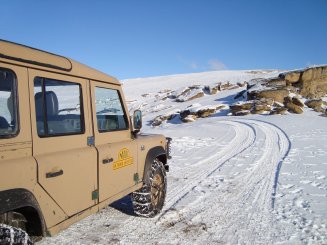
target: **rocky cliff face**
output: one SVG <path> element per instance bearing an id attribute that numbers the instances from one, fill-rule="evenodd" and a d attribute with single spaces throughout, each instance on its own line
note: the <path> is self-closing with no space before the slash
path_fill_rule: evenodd
<path id="1" fill-rule="evenodd" d="M 281 73 L 278 78 L 285 80 L 286 86 L 293 87 L 299 92 L 299 94 L 306 98 L 319 98 L 327 94 L 327 66 L 320 66 L 318 67 L 314 67 L 303 70 L 297 71 L 292 71 L 285 73 Z"/>
<path id="2" fill-rule="evenodd" d="M 261 102 L 271 98 L 275 103 L 275 105 L 270 107 L 270 114 L 274 114 L 278 113 L 283 114 L 287 109 L 289 112 L 301 114 L 305 105 L 313 109 L 318 112 L 322 112 L 326 115 L 326 102 L 322 101 L 321 98 L 327 95 L 327 66 L 318 66 L 300 70 L 291 71 L 279 74 L 278 77 L 267 79 L 257 79 L 249 81 L 247 88 L 247 95 L 248 100 L 253 101 L 259 100 Z M 238 115 L 232 105 L 231 108 L 231 113 L 234 115 Z"/>

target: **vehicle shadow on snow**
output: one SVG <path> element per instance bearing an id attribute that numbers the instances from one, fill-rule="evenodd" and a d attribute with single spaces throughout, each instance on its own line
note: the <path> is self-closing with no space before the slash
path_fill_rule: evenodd
<path id="1" fill-rule="evenodd" d="M 132 203 L 131 196 L 129 195 L 126 196 L 112 203 L 110 206 L 111 207 L 125 214 L 132 216 L 136 216 L 134 212 Z"/>

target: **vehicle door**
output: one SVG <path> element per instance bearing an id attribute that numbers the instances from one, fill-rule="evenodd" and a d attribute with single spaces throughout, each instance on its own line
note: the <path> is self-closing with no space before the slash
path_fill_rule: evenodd
<path id="1" fill-rule="evenodd" d="M 94 126 L 95 146 L 98 150 L 99 186 L 99 200 L 100 202 L 122 192 L 135 185 L 137 169 L 137 148 L 136 141 L 132 139 L 130 127 L 126 108 L 122 95 L 121 86 L 92 81 L 91 84 L 92 103 Z"/>
<path id="2" fill-rule="evenodd" d="M 92 127 L 89 96 L 89 85 L 87 80 L 63 75 L 29 69 L 30 94 L 35 96 L 30 99 L 33 143 L 33 153 L 38 165 L 38 182 L 44 189 L 63 210 L 69 217 L 97 203 L 97 195 L 95 195 L 97 188 L 97 156 L 96 149 L 88 142 L 92 137 Z"/>

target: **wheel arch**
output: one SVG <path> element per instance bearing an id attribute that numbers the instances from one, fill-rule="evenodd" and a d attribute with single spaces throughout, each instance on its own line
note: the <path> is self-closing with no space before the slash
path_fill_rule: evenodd
<path id="1" fill-rule="evenodd" d="M 46 228 L 45 222 L 41 211 L 38 203 L 33 193 L 28 190 L 20 188 L 15 189 L 0 191 L 0 215 L 10 212 L 16 212 L 22 214 L 26 218 L 27 222 L 27 232 L 39 236 L 45 236 Z"/>
<path id="2" fill-rule="evenodd" d="M 145 162 L 143 178 L 144 179 L 145 174 L 151 167 L 151 165 L 154 159 L 156 159 L 156 158 L 162 162 L 167 172 L 169 169 L 167 163 L 167 156 L 166 152 L 164 148 L 160 146 L 157 146 L 150 149 L 147 154 Z"/>

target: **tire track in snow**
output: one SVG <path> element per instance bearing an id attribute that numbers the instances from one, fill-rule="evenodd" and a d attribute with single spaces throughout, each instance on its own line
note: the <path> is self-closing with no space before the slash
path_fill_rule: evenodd
<path id="1" fill-rule="evenodd" d="M 190 173 L 186 179 L 182 184 L 180 184 L 168 192 L 165 206 L 163 213 L 157 217 L 158 221 L 171 208 L 175 205 L 186 195 L 198 184 L 212 173 L 220 167 L 227 161 L 251 146 L 254 142 L 255 138 L 255 134 L 253 129 L 250 125 L 242 124 L 246 126 L 246 127 L 238 125 L 241 123 L 234 121 L 222 121 L 218 124 L 226 124 L 233 127 L 235 131 L 235 136 L 229 144 L 224 148 L 220 151 L 206 159 L 204 159 L 197 163 L 195 168 L 189 168 L 185 171 L 190 172 Z"/>
<path id="2" fill-rule="evenodd" d="M 198 205 L 196 207 L 188 206 L 186 213 L 181 210 L 178 211 L 180 215 L 179 220 L 193 220 L 195 216 L 201 217 L 201 220 L 212 220 L 212 213 L 216 212 L 217 218 L 215 228 L 215 232 L 205 239 L 214 242 L 242 243 L 248 241 L 249 232 L 257 234 L 256 241 L 267 243 L 271 243 L 276 235 L 276 231 L 270 231 L 274 224 L 274 217 L 272 213 L 272 204 L 274 201 L 276 175 L 278 176 L 282 160 L 287 156 L 290 147 L 289 141 L 285 133 L 273 125 L 263 122 L 255 120 L 238 120 L 238 122 L 244 125 L 253 125 L 255 128 L 255 132 L 256 141 L 259 134 L 264 137 L 264 143 L 260 148 L 261 154 L 254 159 L 253 167 L 248 171 L 241 174 L 233 181 L 226 186 L 223 186 L 221 193 L 210 195 Z M 216 207 L 216 210 L 207 207 Z M 250 150 L 249 147 L 244 150 Z"/>

